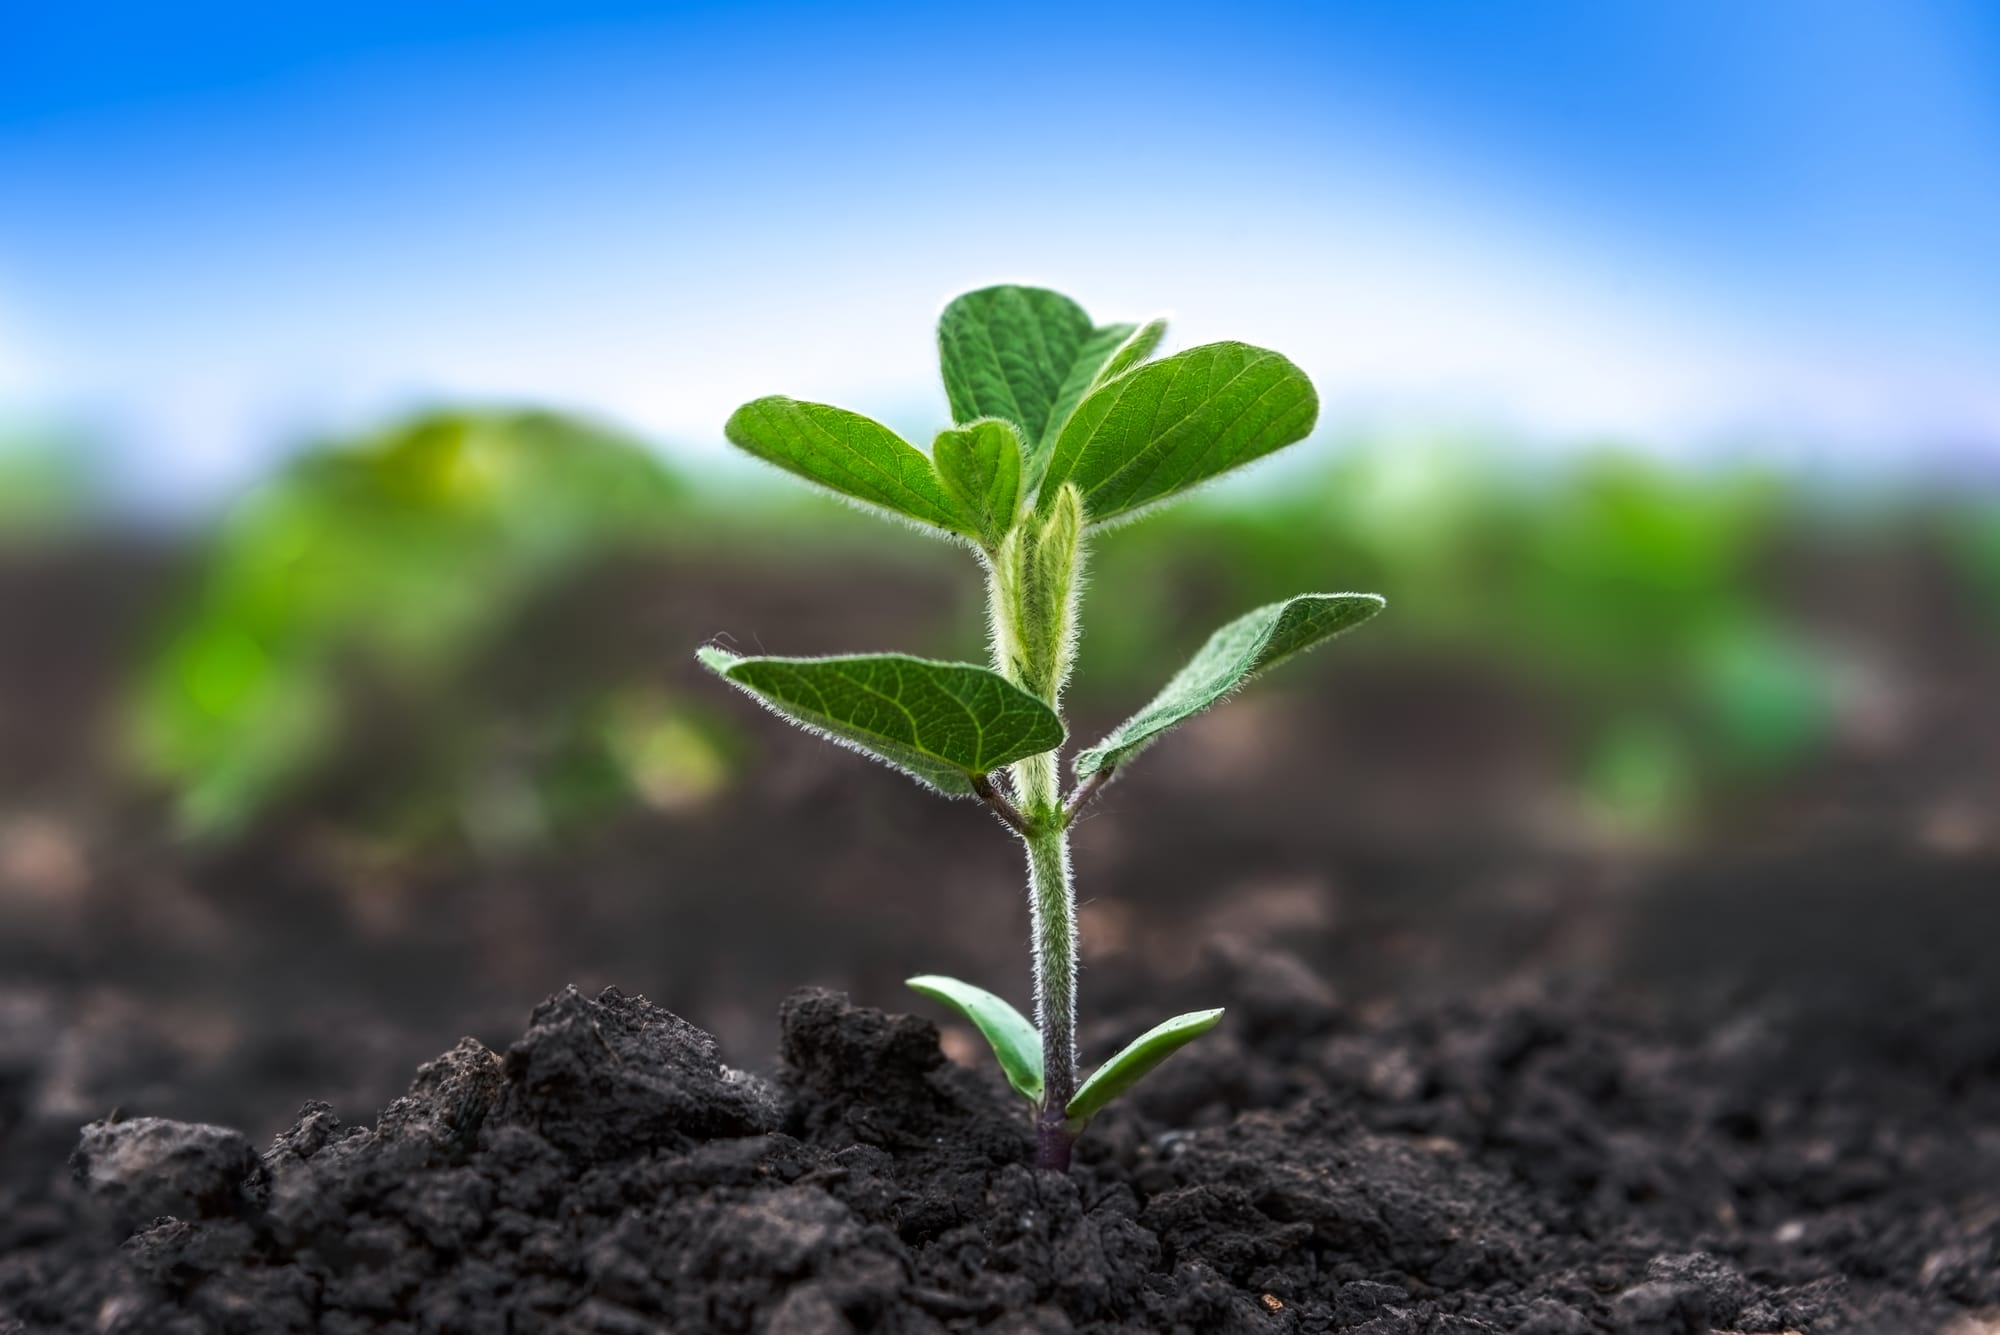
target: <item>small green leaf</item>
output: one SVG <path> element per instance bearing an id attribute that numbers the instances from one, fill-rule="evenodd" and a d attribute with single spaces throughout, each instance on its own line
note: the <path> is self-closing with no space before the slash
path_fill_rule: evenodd
<path id="1" fill-rule="evenodd" d="M 1364 593 L 1306 594 L 1254 610 L 1220 628 L 1146 707 L 1126 721 L 1097 745 L 1080 753 L 1074 762 L 1077 775 L 1084 779 L 1104 767 L 1122 764 L 1164 732 L 1213 705 L 1248 678 L 1369 619 L 1386 605 L 1381 596 Z"/>
<path id="2" fill-rule="evenodd" d="M 1317 419 L 1318 397 L 1304 373 L 1282 355 L 1238 342 L 1203 345 L 1123 372 L 1089 392 L 1063 426 L 1040 481 L 1039 497 L 1047 498 L 1063 480 L 1078 484 L 1091 522 L 1101 523 L 1135 512 L 1306 437 Z"/>
<path id="3" fill-rule="evenodd" d="M 1031 454 L 1026 490 L 1031 494 L 1039 484 L 1059 434 L 1083 397 L 1105 382 L 1140 362 L 1157 346 L 1167 328 L 1164 319 L 1156 319 L 1141 327 L 1125 324 L 1100 327 L 1080 351 L 1050 413 L 1048 428 Z"/>
<path id="4" fill-rule="evenodd" d="M 984 666 L 935 662 L 899 654 L 809 658 L 741 657 L 710 645 L 697 653 L 703 664 L 793 722 L 877 758 L 952 796 L 972 794 L 972 779 L 1021 759 L 1060 747 L 1065 735 L 1061 720 L 1044 703 Z"/>
<path id="5" fill-rule="evenodd" d="M 964 294 L 948 304 L 939 321 L 939 341 L 943 375 L 954 420 L 963 423 L 982 417 L 1000 417 L 1017 424 L 1024 446 L 1025 491 L 1030 492 L 1069 413 L 1096 382 L 1107 360 L 1128 349 L 1139 335 L 1132 324 L 1094 326 L 1082 308 L 1066 296 L 1046 289 L 1004 284 Z M 1138 357 L 1159 341 L 1156 331 Z"/>
<path id="6" fill-rule="evenodd" d="M 973 516 L 982 542 L 989 550 L 997 547 L 1014 524 L 1021 491 L 1022 445 L 1016 426 L 1003 419 L 989 418 L 940 433 L 933 444 L 932 455 L 936 471 L 965 514 Z"/>
<path id="7" fill-rule="evenodd" d="M 1088 1121 L 1184 1045 L 1215 1027 L 1223 1013 L 1221 1008 L 1180 1014 L 1152 1028 L 1114 1055 L 1087 1079 L 1064 1108 L 1071 1132 L 1079 1132 Z"/>
<path id="8" fill-rule="evenodd" d="M 1117 347 L 1092 378 L 1087 389 L 1093 389 L 1141 362 L 1155 350 L 1165 334 L 1167 323 L 1164 318 L 1155 318 L 1135 330 Z"/>
<path id="9" fill-rule="evenodd" d="M 968 537 L 979 537 L 979 524 L 946 487 L 924 453 L 872 419 L 840 408 L 772 395 L 741 406 L 724 427 L 729 440 L 743 450 L 836 493 L 902 517 Z"/>
<path id="10" fill-rule="evenodd" d="M 1011 1086 L 1039 1108 L 1044 1092 L 1044 1072 L 1040 1033 L 1033 1024 L 1008 1002 L 976 986 L 945 976 L 926 975 L 908 979 L 906 985 L 920 994 L 953 1008 L 977 1028 L 992 1048 Z"/>

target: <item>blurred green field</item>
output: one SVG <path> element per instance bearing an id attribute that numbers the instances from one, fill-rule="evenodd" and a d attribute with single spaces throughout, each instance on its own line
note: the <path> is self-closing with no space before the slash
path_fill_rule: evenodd
<path id="1" fill-rule="evenodd" d="M 384 733 L 396 733 L 394 778 L 342 817 L 399 846 L 455 841 L 507 848 L 549 839 L 634 805 L 691 802 L 731 782 L 740 749 L 727 709 L 671 689 L 667 663 L 582 675 L 542 698 L 532 740 L 481 689 L 525 616 L 623 562 L 661 569 L 735 567 L 782 585 L 790 568 L 955 566 L 969 555 L 880 526 L 776 480 L 766 487 L 679 474 L 641 443 L 588 423 L 540 412 L 441 411 L 302 451 L 206 529 L 186 535 L 187 575 L 136 663 L 119 735 L 133 777 L 168 794 L 181 830 L 211 839 L 239 836 Z M 1213 620 L 1302 589 L 1377 588 L 1392 604 L 1378 631 L 1342 653 L 1473 665 L 1552 693 L 1574 724 L 1564 746 L 1576 791 L 1610 820 L 1638 830 L 1670 829 L 1735 794 L 1779 783 L 1811 765 L 1834 725 L 1851 666 L 1796 609 L 1816 555 L 1921 536 L 2000 613 L 2000 505 L 1977 498 L 1825 495 L 1754 469 L 1678 469 L 1612 449 L 1542 459 L 1532 467 L 1498 441 L 1444 437 L 1322 441 L 1317 465 L 1253 477 L 1096 541 L 1087 596 L 1097 607 L 1075 690 L 1081 706 L 1112 708 L 1151 693 L 1150 665 L 1178 661 Z M 92 532 L 90 487 L 59 450 L 0 451 L 0 529 L 15 546 Z M 848 646 L 973 655 L 983 628 L 963 618 L 911 629 L 923 642 Z"/>

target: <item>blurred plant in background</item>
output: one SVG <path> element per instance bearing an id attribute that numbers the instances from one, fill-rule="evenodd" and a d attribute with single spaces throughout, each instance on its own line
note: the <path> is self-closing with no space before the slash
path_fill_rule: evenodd
<path id="1" fill-rule="evenodd" d="M 685 507 L 685 491 L 649 452 L 620 436 L 548 413 L 438 412 L 369 438 L 309 450 L 237 507 L 202 552 L 198 585 L 140 682 L 131 733 L 144 769 L 173 786 L 182 828 L 197 835 L 231 835 L 369 747 L 389 746 L 396 763 L 371 767 L 351 814 L 399 838 L 430 838 L 449 828 L 489 847 L 528 843 L 584 811 L 647 795 L 668 800 L 719 781 L 724 760 L 699 727 L 645 682 L 617 682 L 545 709 L 523 729 L 499 710 L 475 673 L 486 650 L 534 600 L 589 565 L 660 541 Z"/>
<path id="2" fill-rule="evenodd" d="M 2000 619 L 2000 502 L 1982 499 L 1963 508 L 1951 528 L 1954 549 L 1961 565 L 1968 575 L 1985 593 L 1994 611 L 1996 619 Z"/>
<path id="3" fill-rule="evenodd" d="M 42 541 L 73 530 L 86 519 L 93 495 L 93 481 L 78 442 L 45 430 L 27 427 L 0 428 L 0 542 L 22 543 Z"/>
<path id="4" fill-rule="evenodd" d="M 1168 516 L 1100 560 L 1091 595 L 1147 611 L 1094 638 L 1086 657 L 1086 688 L 1127 673 L 1162 650 L 1156 637 L 1181 619 L 1173 609 L 1195 589 L 1201 601 L 1229 605 L 1266 599 L 1308 577 L 1382 589 L 1406 617 L 1362 650 L 1458 655 L 1531 675 L 1563 694 L 1580 729 L 1574 761 L 1579 781 L 1607 814 L 1624 824 L 1653 828 L 1680 821 L 1703 791 L 1740 779 L 1768 778 L 1805 759 L 1829 728 L 1834 681 L 1828 666 L 1779 611 L 1759 566 L 1784 531 L 1806 521 L 1799 497 L 1755 472 L 1679 473 L 1629 454 L 1600 451 L 1529 473 L 1489 443 L 1446 439 L 1358 443 L 1321 477 Z M 1226 551 L 1228 562 L 1184 554 Z"/>
<path id="5" fill-rule="evenodd" d="M 897 558 L 900 547 L 836 506 L 675 478 L 640 444 L 552 414 L 443 412 L 303 455 L 246 499 L 200 547 L 198 580 L 143 672 L 130 732 L 146 772 L 170 786 L 184 830 L 215 837 L 298 808 L 406 846 L 452 837 L 491 851 L 524 848 L 633 806 L 689 807 L 728 785 L 742 744 L 725 723 L 669 690 L 633 631 L 630 589 L 587 597 L 596 571 L 634 557 L 639 588 L 725 577 L 784 587 L 787 568 Z M 1828 519 L 1801 485 L 1746 468 L 1680 469 L 1612 449 L 1542 458 L 1490 437 L 1349 439 L 1329 467 L 1266 476 L 1141 523 L 1102 552 L 1085 596 L 1121 613 L 1094 616 L 1076 688 L 1079 706 L 1116 711 L 1146 686 L 1145 664 L 1179 652 L 1224 609 L 1268 602 L 1305 583 L 1381 588 L 1401 611 L 1396 625 L 1349 655 L 1358 662 L 1459 663 L 1526 682 L 1557 703 L 1552 737 L 1577 793 L 1618 829 L 1671 833 L 1730 796 L 1798 774 L 1832 736 L 1843 660 L 1811 634 L 1772 572 L 1777 554 Z M 1964 576 L 2000 595 L 2000 509 L 1967 501 L 1914 520 L 1916 531 L 1945 533 Z M 549 605 L 567 606 L 624 656 L 579 666 L 566 642 L 537 647 Z M 982 629 L 969 623 L 911 630 L 963 649 Z"/>

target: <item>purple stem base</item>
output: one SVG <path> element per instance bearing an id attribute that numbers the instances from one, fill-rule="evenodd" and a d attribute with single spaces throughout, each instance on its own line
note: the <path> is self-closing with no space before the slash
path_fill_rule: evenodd
<path id="1" fill-rule="evenodd" d="M 1055 1120 L 1042 1119 L 1037 1122 L 1037 1144 L 1036 1167 L 1065 1174 L 1069 1172 L 1075 1138 L 1059 1115 Z"/>

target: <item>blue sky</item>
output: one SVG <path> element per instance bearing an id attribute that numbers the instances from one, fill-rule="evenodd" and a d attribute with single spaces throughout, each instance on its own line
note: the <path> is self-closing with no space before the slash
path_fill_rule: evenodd
<path id="1" fill-rule="evenodd" d="M 239 484 L 285 443 L 441 395 L 540 400 L 595 411 L 708 458 L 733 403 L 766 391 L 827 398 L 916 426 L 940 416 L 930 322 L 951 292 L 1010 277 L 1064 287 L 1104 319 L 1173 311 L 1180 343 L 1239 336 L 1285 349 L 1315 375 L 1334 421 L 1480 420 L 1559 440 L 1614 434 L 1669 449 L 1751 437 L 1881 453 L 2000 446 L 2000 9 L 1976 0 L 1691 0 L 1431 4 L 1099 6 L 351 4 L 295 14 L 248 6 L 14 6 L 0 50 L 0 415 L 82 415 L 108 434 L 136 485 L 202 496 Z"/>

